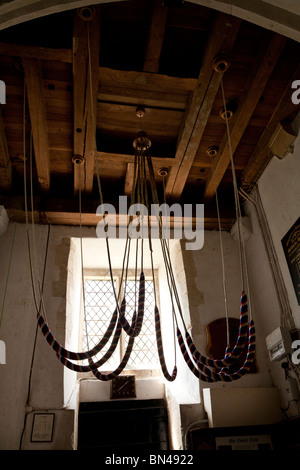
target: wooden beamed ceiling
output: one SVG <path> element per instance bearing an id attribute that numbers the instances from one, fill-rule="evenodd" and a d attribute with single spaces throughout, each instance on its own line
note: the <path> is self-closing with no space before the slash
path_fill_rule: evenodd
<path id="1" fill-rule="evenodd" d="M 299 43 L 239 19 L 186 1 L 181 8 L 166 7 L 161 0 L 131 0 L 98 5 L 45 17 L 0 32 L 0 78 L 6 83 L 6 104 L 2 105 L 0 119 L 0 203 L 5 205 L 12 219 L 24 220 L 24 169 L 28 182 L 32 171 L 35 204 L 34 211 L 38 222 L 97 225 L 96 207 L 99 203 L 98 170 L 105 202 L 117 202 L 119 195 L 130 194 L 133 177 L 134 149 L 132 143 L 139 131 L 145 131 L 152 141 L 151 151 L 158 188 L 164 184 L 168 202 L 204 203 L 206 228 L 217 228 L 215 194 L 218 189 L 223 229 L 229 229 L 235 219 L 232 183 L 232 158 L 239 185 L 247 190 L 253 186 L 272 157 L 270 142 L 280 122 L 293 119 L 300 108 L 291 102 L 291 84 L 299 75 Z M 226 122 L 221 116 L 225 98 L 226 109 L 232 113 L 227 130 Z M 79 218 L 78 193 L 82 195 L 82 214 Z M 141 107 L 144 111 L 144 118 L 136 112 Z M 167 171 L 167 177 L 161 177 L 161 168 Z"/>

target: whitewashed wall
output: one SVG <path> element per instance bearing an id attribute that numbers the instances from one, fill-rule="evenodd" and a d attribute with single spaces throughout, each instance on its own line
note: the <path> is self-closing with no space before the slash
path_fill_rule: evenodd
<path id="1" fill-rule="evenodd" d="M 261 201 L 265 221 L 261 221 L 260 212 L 256 207 L 258 201 L 255 196 L 256 205 L 252 203 L 246 203 L 245 207 L 252 224 L 253 234 L 248 243 L 248 253 L 251 281 L 254 293 L 253 300 L 256 311 L 260 313 L 262 330 L 265 337 L 271 333 L 279 326 L 284 326 L 285 318 L 289 317 L 295 328 L 300 328 L 300 308 L 298 304 L 281 241 L 284 236 L 297 220 L 300 214 L 300 140 L 297 136 L 292 153 L 288 153 L 284 159 L 273 158 L 258 182 L 258 197 Z M 291 397 L 287 392 L 287 383 L 285 379 L 285 373 L 281 365 L 286 359 L 274 362 L 268 362 L 274 385 L 279 389 L 283 408 L 288 408 L 287 416 L 291 417 L 299 413 L 295 402 L 289 402 Z M 275 270 L 275 277 L 270 265 L 270 261 L 266 244 L 266 238 L 268 238 L 267 244 L 273 251 L 272 264 Z M 296 131 L 299 132 L 299 115 L 295 123 Z M 268 237 L 264 236 L 264 223 L 269 231 Z M 291 370 L 289 375 L 293 378 L 297 378 L 297 373 Z"/>
<path id="2" fill-rule="evenodd" d="M 26 225 L 17 224 L 8 285 L 0 334 L 0 338 L 6 343 L 6 365 L 0 365 L 0 449 L 18 450 L 22 441 L 21 449 L 72 449 L 73 411 L 64 410 L 63 379 L 63 367 L 57 359 L 55 353 L 46 342 L 40 330 L 37 331 L 37 339 L 34 356 L 33 354 L 37 321 L 28 258 Z M 44 291 L 46 314 L 51 330 L 60 342 L 65 343 L 65 315 L 67 268 L 71 229 L 64 227 L 51 227 Z M 30 443 L 31 429 L 33 414 L 38 411 L 47 412 L 54 412 L 56 416 L 52 443 Z M 10 223 L 7 230 L 0 238 L 0 297 L 2 301 L 8 272 L 9 259 L 15 225 Z M 42 278 L 48 230 L 47 226 L 35 226 L 35 248 L 32 252 L 33 259 L 38 261 L 34 264 L 34 279 Z M 31 363 L 33 364 L 32 369 L 30 395 L 27 407 L 27 400 Z M 37 293 L 38 288 L 35 282 Z"/>
<path id="3" fill-rule="evenodd" d="M 298 137 L 294 145 L 292 153 L 288 153 L 286 157 L 282 160 L 274 157 L 266 169 L 259 182 L 259 190 L 275 249 L 283 276 L 288 295 L 291 308 L 296 326 L 300 329 L 300 306 L 298 304 L 288 267 L 281 243 L 282 239 L 288 231 L 300 216 L 300 138 Z M 299 132 L 300 122 L 300 114 L 296 122 L 297 131 Z"/>

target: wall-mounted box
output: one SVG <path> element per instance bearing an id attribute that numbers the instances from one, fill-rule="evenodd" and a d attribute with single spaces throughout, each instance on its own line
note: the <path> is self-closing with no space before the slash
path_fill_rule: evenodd
<path id="1" fill-rule="evenodd" d="M 292 346 L 291 334 L 289 328 L 285 327 L 279 327 L 266 337 L 266 344 L 268 349 L 269 355 L 271 361 L 280 360 L 287 355 L 292 353 L 291 344 Z"/>

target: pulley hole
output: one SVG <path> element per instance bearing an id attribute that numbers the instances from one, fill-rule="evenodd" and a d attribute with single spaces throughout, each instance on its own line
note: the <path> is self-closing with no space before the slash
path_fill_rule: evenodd
<path id="1" fill-rule="evenodd" d="M 77 155 L 73 157 L 72 160 L 72 161 L 74 165 L 78 165 L 78 166 L 83 164 L 84 162 L 84 158 L 82 156 L 78 155 Z"/>
<path id="2" fill-rule="evenodd" d="M 213 64 L 213 68 L 216 72 L 221 73 L 223 73 L 227 71 L 229 67 L 230 63 L 230 61 L 228 57 L 222 56 L 217 56 L 214 61 Z"/>
<path id="3" fill-rule="evenodd" d="M 220 114 L 219 112 L 221 118 L 225 120 L 231 120 L 233 116 L 233 111 L 229 109 L 225 109 L 224 107 L 220 110 Z"/>
<path id="4" fill-rule="evenodd" d="M 216 146 L 209 146 L 207 150 L 207 154 L 211 157 L 213 157 L 217 155 L 219 148 Z M 203 168 L 202 170 L 204 170 Z"/>
<path id="5" fill-rule="evenodd" d="M 95 14 L 96 14 L 95 8 L 91 7 L 84 7 L 78 10 L 78 15 L 82 20 L 87 21 L 91 21 L 95 18 Z"/>
<path id="6" fill-rule="evenodd" d="M 160 168 L 158 171 L 158 175 L 163 177 L 167 176 L 168 172 L 168 169 L 166 168 Z"/>

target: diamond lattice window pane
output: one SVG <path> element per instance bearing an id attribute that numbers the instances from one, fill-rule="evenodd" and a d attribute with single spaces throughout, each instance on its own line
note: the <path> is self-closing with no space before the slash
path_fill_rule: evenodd
<path id="1" fill-rule="evenodd" d="M 140 334 L 135 339 L 134 346 L 129 361 L 128 366 L 142 367 L 157 366 L 158 362 L 158 357 L 156 343 L 156 339 L 154 323 L 154 309 L 155 303 L 153 281 L 145 280 L 145 300 L 143 325 Z M 139 282 L 135 282 L 134 280 L 128 280 L 125 285 L 124 289 L 126 293 L 126 299 L 128 304 L 132 307 L 133 311 L 137 309 L 138 305 L 138 292 Z"/>
<path id="2" fill-rule="evenodd" d="M 95 279 L 87 279 L 85 282 L 85 300 L 84 323 L 83 348 L 85 350 L 90 349 L 96 345 L 103 337 L 107 329 L 116 306 L 113 286 L 111 280 Z M 119 351 L 117 350 L 105 364 L 105 368 L 114 367 L 115 363 L 119 360 Z M 107 342 L 109 343 L 100 351 L 98 355 L 94 357 L 94 361 L 98 360 L 108 351 L 111 342 Z M 116 282 L 114 282 L 114 287 L 116 290 Z"/>
<path id="3" fill-rule="evenodd" d="M 114 292 L 111 280 L 101 279 L 86 279 L 85 284 L 85 298 L 84 329 L 83 346 L 84 350 L 90 349 L 100 341 L 105 333 L 110 321 L 116 306 Z M 153 282 L 149 280 L 145 280 L 145 301 L 143 325 L 139 336 L 135 338 L 134 345 L 127 367 L 158 367 L 158 355 L 157 351 L 154 318 L 154 309 L 155 303 Z M 126 299 L 126 318 L 130 323 L 133 313 L 138 309 L 138 297 L 139 281 L 129 279 L 123 284 L 123 289 Z M 112 369 L 119 365 L 120 361 L 124 354 L 128 342 L 128 338 L 127 334 L 123 332 L 123 341 L 119 342 L 117 350 L 102 368 L 107 369 Z M 95 361 L 103 356 L 110 346 L 111 341 L 94 359 Z M 114 286 L 116 290 L 116 282 Z"/>

